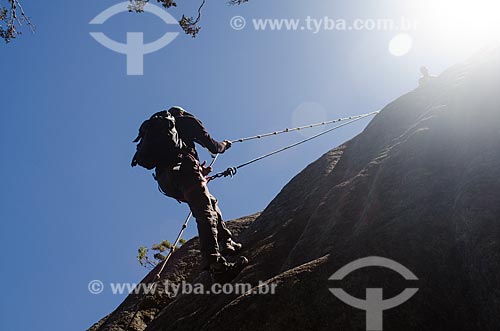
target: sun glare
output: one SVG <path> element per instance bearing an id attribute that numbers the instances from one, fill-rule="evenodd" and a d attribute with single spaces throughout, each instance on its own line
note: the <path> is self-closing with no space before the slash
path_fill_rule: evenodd
<path id="1" fill-rule="evenodd" d="M 425 0 L 425 10 L 422 14 L 425 24 L 433 36 L 440 39 L 444 38 L 449 42 L 462 45 L 465 47 L 470 47 L 471 43 L 488 43 L 500 40 L 500 0 Z"/>

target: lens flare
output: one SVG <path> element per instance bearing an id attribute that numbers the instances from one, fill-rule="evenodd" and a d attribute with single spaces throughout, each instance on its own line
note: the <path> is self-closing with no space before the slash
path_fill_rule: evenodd
<path id="1" fill-rule="evenodd" d="M 402 33 L 397 35 L 390 41 L 389 46 L 389 52 L 394 56 L 399 57 L 405 55 L 410 52 L 413 46 L 413 39 L 410 35 L 405 33 Z"/>

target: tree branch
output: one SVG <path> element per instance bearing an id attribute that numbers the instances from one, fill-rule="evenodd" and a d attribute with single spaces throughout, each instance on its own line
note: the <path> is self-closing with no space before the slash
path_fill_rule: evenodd
<path id="1" fill-rule="evenodd" d="M 28 16 L 26 14 L 19 0 L 7 0 L 8 4 L 8 8 L 0 5 L 0 38 L 4 39 L 6 43 L 8 43 L 22 33 L 20 30 L 23 26 L 23 21 L 28 26 L 32 33 L 36 32 L 35 31 L 35 27 Z M 18 15 L 18 10 L 20 15 Z"/>
<path id="2" fill-rule="evenodd" d="M 197 17 L 195 18 L 184 15 L 183 14 L 179 24 L 186 34 L 190 35 L 194 38 L 200 32 L 201 28 L 198 24 L 201 20 L 202 14 L 202 10 L 206 3 L 206 0 L 202 0 L 197 12 Z M 139 13 L 144 11 L 144 6 L 151 0 L 130 0 L 129 11 Z M 177 7 L 177 3 L 173 0 L 157 0 L 158 3 L 161 3 L 164 8 Z M 249 1 L 247 0 L 228 0 L 229 5 L 239 5 Z"/>

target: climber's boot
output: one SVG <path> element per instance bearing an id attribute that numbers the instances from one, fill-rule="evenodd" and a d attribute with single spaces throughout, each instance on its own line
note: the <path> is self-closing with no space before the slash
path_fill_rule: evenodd
<path id="1" fill-rule="evenodd" d="M 212 278 L 215 283 L 227 283 L 233 280 L 249 262 L 247 258 L 242 256 L 243 257 L 239 257 L 237 261 L 233 263 L 230 263 L 221 258 L 216 262 L 212 263 L 209 268 Z"/>
<path id="2" fill-rule="evenodd" d="M 234 241 L 230 238 L 225 241 L 225 242 L 220 244 L 221 248 L 221 251 L 222 255 L 227 255 L 231 256 L 237 254 L 242 248 L 242 244 Z"/>

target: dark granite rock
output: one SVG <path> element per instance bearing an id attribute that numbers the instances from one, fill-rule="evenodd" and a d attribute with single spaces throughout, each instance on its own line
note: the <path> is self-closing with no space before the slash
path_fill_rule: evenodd
<path id="1" fill-rule="evenodd" d="M 133 331 L 267 330 L 365 330 L 365 312 L 346 305 L 330 293 L 329 287 L 341 287 L 353 296 L 364 298 L 366 287 L 384 287 L 384 298 L 390 298 L 411 285 L 420 288 L 415 296 L 400 306 L 384 312 L 384 330 L 435 331 L 495 331 L 500 329 L 500 168 L 500 50 L 493 48 L 474 57 L 465 63 L 451 68 L 432 82 L 403 96 L 383 109 L 361 134 L 312 163 L 291 181 L 259 216 L 255 215 L 231 222 L 245 246 L 243 254 L 250 258 L 250 264 L 234 281 L 256 285 L 261 281 L 277 284 L 276 295 L 183 295 L 173 299 L 159 293 L 145 301 L 133 325 Z M 199 275 L 197 239 L 188 242 L 175 255 L 163 277 L 175 281 L 211 283 L 206 274 Z M 410 269 L 420 280 L 409 283 L 392 271 L 381 268 L 368 268 L 356 271 L 337 284 L 327 278 L 349 262 L 368 256 L 380 256 L 395 260 Z M 90 329 L 94 331 L 123 330 L 138 296 L 131 295 L 116 310 Z M 142 281 L 149 282 L 154 275 L 154 271 Z"/>

